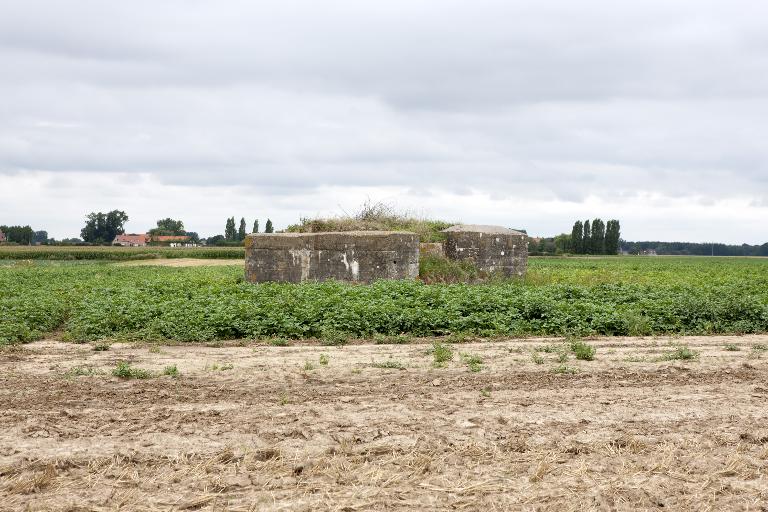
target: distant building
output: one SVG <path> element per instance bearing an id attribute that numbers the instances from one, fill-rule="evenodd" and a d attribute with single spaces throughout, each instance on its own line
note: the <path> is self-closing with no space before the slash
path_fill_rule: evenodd
<path id="1" fill-rule="evenodd" d="M 124 234 L 122 235 L 117 235 L 111 244 L 113 245 L 131 247 L 142 247 L 147 245 L 150 237 L 146 234 Z"/>
<path id="2" fill-rule="evenodd" d="M 169 245 L 175 247 L 181 246 L 189 243 L 191 238 L 185 235 L 184 236 L 166 235 L 153 235 L 149 237 L 151 243 L 156 244 L 165 245 Z"/>
<path id="3" fill-rule="evenodd" d="M 5 234 L 1 231 L 0 232 L 0 243 L 2 243 L 7 242 L 7 238 Z"/>

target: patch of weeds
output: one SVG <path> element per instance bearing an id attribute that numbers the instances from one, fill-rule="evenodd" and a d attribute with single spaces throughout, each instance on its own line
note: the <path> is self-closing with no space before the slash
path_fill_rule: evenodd
<path id="1" fill-rule="evenodd" d="M 666 353 L 661 356 L 656 360 L 660 361 L 687 360 L 693 360 L 699 358 L 699 353 L 688 348 L 687 346 L 681 345 L 674 350 Z"/>
<path id="2" fill-rule="evenodd" d="M 558 353 L 558 355 L 557 359 L 559 363 L 566 363 L 569 359 L 568 353 L 564 350 Z"/>
<path id="3" fill-rule="evenodd" d="M 547 345 L 541 345 L 534 348 L 534 351 L 539 352 L 549 353 L 553 353 L 557 352 L 559 348 L 557 345 L 553 344 L 549 344 Z"/>
<path id="4" fill-rule="evenodd" d="M 508 349 L 509 353 L 515 353 L 519 354 L 523 353 L 523 348 L 521 347 L 514 347 Z"/>
<path id="5" fill-rule="evenodd" d="M 288 346 L 290 345 L 290 341 L 288 339 L 282 338 L 271 338 L 268 343 L 273 346 L 283 347 Z"/>
<path id="6" fill-rule="evenodd" d="M 76 366 L 68 370 L 65 375 L 66 377 L 89 376 L 94 376 L 99 374 L 100 372 L 94 368 L 90 367 L 80 366 Z"/>
<path id="7" fill-rule="evenodd" d="M 467 366 L 471 372 L 478 372 L 482 370 L 483 360 L 478 356 L 470 354 L 464 353 L 460 355 L 463 361 Z"/>
<path id="8" fill-rule="evenodd" d="M 315 369 L 315 368 L 314 364 L 310 361 L 306 361 L 303 367 L 303 370 L 306 371 L 311 371 Z"/>
<path id="9" fill-rule="evenodd" d="M 465 343 L 470 342 L 475 338 L 471 334 L 460 332 L 456 333 L 451 333 L 447 338 L 447 342 L 452 344 L 461 343 Z"/>
<path id="10" fill-rule="evenodd" d="M 234 364 L 228 363 L 220 365 L 219 363 L 215 362 L 209 367 L 210 366 L 206 365 L 205 370 L 208 371 L 221 371 L 230 370 L 234 368 Z"/>
<path id="11" fill-rule="evenodd" d="M 544 357 L 539 354 L 533 351 L 532 356 L 532 360 L 535 364 L 539 365 L 544 364 Z"/>
<path id="12" fill-rule="evenodd" d="M 640 356 L 627 356 L 624 360 L 625 362 L 634 363 L 645 362 L 647 358 Z"/>
<path id="13" fill-rule="evenodd" d="M 436 367 L 442 367 L 447 362 L 451 361 L 454 356 L 453 350 L 449 346 L 439 342 L 434 342 L 433 347 L 431 351 L 434 359 L 433 365 Z"/>
<path id="14" fill-rule="evenodd" d="M 345 345 L 351 337 L 349 333 L 333 329 L 323 330 L 322 335 L 320 340 L 322 345 L 331 346 L 338 346 Z"/>
<path id="15" fill-rule="evenodd" d="M 384 335 L 376 333 L 373 338 L 376 344 L 406 344 L 410 343 L 413 339 L 412 337 L 404 334 L 394 335 Z"/>
<path id="16" fill-rule="evenodd" d="M 753 345 L 752 346 L 752 350 L 757 351 L 768 351 L 768 345 L 762 344 L 755 344 Z"/>
<path id="17" fill-rule="evenodd" d="M 362 369 L 358 368 L 353 368 L 351 371 L 352 374 L 357 375 L 362 373 Z"/>
<path id="18" fill-rule="evenodd" d="M 148 348 L 148 352 L 158 354 L 156 353 L 161 353 L 161 350 L 159 345 L 152 345 Z"/>
<path id="19" fill-rule="evenodd" d="M 112 371 L 112 375 L 120 378 L 131 379 L 148 379 L 153 376 L 149 370 L 132 367 L 128 362 L 119 362 L 116 367 Z"/>
<path id="20" fill-rule="evenodd" d="M 729 351 L 740 351 L 741 349 L 737 345 L 733 344 L 728 344 L 724 346 L 724 350 Z"/>
<path id="21" fill-rule="evenodd" d="M 321 354 L 319 357 L 319 364 L 322 366 L 327 366 L 329 363 L 329 356 L 326 354 Z"/>
<path id="22" fill-rule="evenodd" d="M 287 394 L 285 393 L 281 393 L 279 400 L 280 405 L 284 406 L 288 404 L 289 404 L 289 399 Z"/>
<path id="23" fill-rule="evenodd" d="M 389 360 L 381 362 L 376 362 L 372 363 L 372 367 L 384 369 L 393 369 L 404 370 L 405 366 L 401 362 L 394 360 Z"/>
<path id="24" fill-rule="evenodd" d="M 93 346 L 93 351 L 98 351 L 96 352 L 103 351 L 108 351 L 110 348 L 110 344 L 106 343 L 98 343 Z"/>
<path id="25" fill-rule="evenodd" d="M 214 340 L 216 341 L 209 342 L 205 344 L 206 347 L 217 348 L 221 348 L 225 347 L 223 342 L 219 340 Z"/>
<path id="26" fill-rule="evenodd" d="M 176 365 L 174 364 L 175 365 L 166 366 L 163 371 L 161 375 L 177 378 L 180 374 Z"/>
<path id="27" fill-rule="evenodd" d="M 584 342 L 580 340 L 575 340 L 570 343 L 570 349 L 574 354 L 577 360 L 581 360 L 590 361 L 594 360 L 594 358 L 596 351 L 595 347 Z"/>
<path id="28" fill-rule="evenodd" d="M 560 365 L 552 369 L 552 372 L 556 374 L 573 374 L 578 373 L 579 369 L 575 367 L 571 367 L 566 365 Z"/>
<path id="29" fill-rule="evenodd" d="M 490 389 L 487 387 L 485 387 L 480 390 L 480 395 L 485 398 L 487 398 L 491 396 Z"/>

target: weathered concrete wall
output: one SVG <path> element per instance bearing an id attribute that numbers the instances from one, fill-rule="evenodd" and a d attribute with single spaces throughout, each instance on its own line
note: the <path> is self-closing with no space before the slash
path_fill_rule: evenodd
<path id="1" fill-rule="evenodd" d="M 444 230 L 447 236 L 445 247 L 445 254 L 449 259 L 458 260 L 472 260 L 481 271 L 488 273 L 498 273 L 508 276 L 524 276 L 527 270 L 528 248 L 527 236 L 523 233 L 513 230 L 497 226 L 457 225 Z"/>
<path id="2" fill-rule="evenodd" d="M 425 242 L 419 244 L 419 251 L 421 257 L 426 256 L 436 256 L 440 257 L 444 256 L 444 244 L 441 242 L 432 243 L 434 242 Z"/>
<path id="3" fill-rule="evenodd" d="M 321 281 L 331 279 L 358 282 L 371 282 L 378 279 L 405 279 L 418 277 L 419 243 L 417 234 L 404 232 L 360 231 L 355 232 L 297 233 L 255 234 L 248 235 L 245 242 L 246 253 L 245 262 L 246 279 L 251 282 L 264 282 L 269 281 L 286 282 Z"/>

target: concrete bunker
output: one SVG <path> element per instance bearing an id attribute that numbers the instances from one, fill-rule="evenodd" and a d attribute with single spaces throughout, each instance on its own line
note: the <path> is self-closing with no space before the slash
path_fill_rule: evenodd
<path id="1" fill-rule="evenodd" d="M 472 260 L 480 271 L 491 274 L 497 273 L 506 276 L 524 276 L 527 269 L 528 250 L 527 235 L 521 232 L 498 226 L 476 225 L 460 225 L 453 226 L 443 231 L 446 235 L 444 251 L 447 258 L 453 260 Z"/>
<path id="2" fill-rule="evenodd" d="M 335 280 L 367 283 L 380 279 L 413 279 L 418 277 L 419 265 L 419 241 L 416 233 L 380 231 L 352 231 L 346 232 L 288 233 L 264 233 L 247 235 L 245 243 L 245 267 L 246 279 L 250 282 L 293 282 Z"/>

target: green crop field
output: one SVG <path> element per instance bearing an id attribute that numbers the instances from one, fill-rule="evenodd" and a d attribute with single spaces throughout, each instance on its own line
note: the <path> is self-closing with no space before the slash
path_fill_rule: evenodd
<path id="1" fill-rule="evenodd" d="M 317 284 L 251 284 L 244 282 L 240 266 L 183 268 L 127 267 L 107 262 L 55 262 L 7 261 L 0 265 L 0 344 L 36 340 L 54 331 L 64 339 L 80 342 L 103 339 L 200 341 L 262 337 L 320 338 L 334 344 L 350 337 L 404 334 L 418 336 L 461 334 L 488 336 L 567 335 L 614 335 L 744 333 L 768 332 L 768 259 L 607 257 L 556 259 L 531 258 L 526 282 L 497 282 L 486 284 L 426 284 L 411 281 L 381 282 L 366 286 L 332 282 Z"/>
<path id="2" fill-rule="evenodd" d="M 175 248 L 158 246 L 138 247 L 86 246 L 0 246 L 0 260 L 102 260 L 119 261 L 138 260 L 158 258 L 194 258 L 217 259 L 244 259 L 244 247 L 215 247 Z"/>

